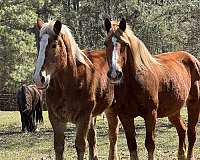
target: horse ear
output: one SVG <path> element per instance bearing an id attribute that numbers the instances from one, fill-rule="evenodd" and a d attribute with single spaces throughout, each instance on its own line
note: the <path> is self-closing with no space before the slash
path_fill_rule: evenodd
<path id="1" fill-rule="evenodd" d="M 41 19 L 37 19 L 37 21 L 36 25 L 38 29 L 41 29 L 43 27 L 44 23 Z"/>
<path id="2" fill-rule="evenodd" d="M 122 18 L 119 24 L 119 28 L 124 32 L 126 29 L 126 22 L 125 18 Z"/>
<path id="3" fill-rule="evenodd" d="M 57 36 L 58 34 L 59 36 L 60 30 L 61 32 L 62 23 L 58 20 L 57 20 L 54 25 L 53 29 Z"/>
<path id="4" fill-rule="evenodd" d="M 104 23 L 107 33 L 109 32 L 111 27 L 111 23 L 109 19 L 107 17 L 104 22 Z"/>

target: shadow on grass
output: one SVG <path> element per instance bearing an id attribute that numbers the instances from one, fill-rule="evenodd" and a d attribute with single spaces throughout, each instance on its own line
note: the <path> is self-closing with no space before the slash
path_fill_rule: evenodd
<path id="1" fill-rule="evenodd" d="M 41 129 L 40 131 L 30 132 L 23 132 L 19 130 L 21 129 L 11 129 L 15 131 L 4 130 L 0 130 L 0 137 L 7 136 L 15 136 L 16 135 L 17 136 L 21 134 L 22 135 L 28 134 L 27 135 L 29 134 L 30 135 L 40 136 L 53 134 L 53 130 L 50 129 L 48 130 Z"/>
<path id="2" fill-rule="evenodd" d="M 0 131 L 0 136 L 11 135 L 21 134 L 23 132 L 19 131 Z"/>

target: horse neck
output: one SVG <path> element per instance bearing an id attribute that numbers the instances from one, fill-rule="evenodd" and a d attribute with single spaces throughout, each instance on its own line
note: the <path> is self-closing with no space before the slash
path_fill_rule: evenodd
<path id="1" fill-rule="evenodd" d="M 153 56 L 151 56 L 149 52 L 142 42 L 138 39 L 133 40 L 133 38 L 130 43 L 131 43 L 130 47 L 127 48 L 127 60 L 124 68 L 123 68 L 125 83 L 126 81 L 125 85 L 131 85 L 131 87 L 133 83 L 136 84 L 142 85 L 144 84 L 140 84 L 141 79 L 145 79 L 155 75 L 156 73 L 157 75 L 157 69 L 160 65 Z M 136 36 L 135 38 L 137 38 Z"/>
<path id="2" fill-rule="evenodd" d="M 77 73 L 76 59 L 75 58 L 73 54 L 71 53 L 73 52 L 70 45 L 67 46 L 65 42 L 66 48 L 62 48 L 64 49 L 59 53 L 58 52 L 59 57 L 57 61 L 56 68 L 56 73 L 62 73 L 67 76 L 73 76 L 75 77 Z"/>
<path id="3" fill-rule="evenodd" d="M 78 77 L 79 76 L 77 72 L 78 67 L 77 66 L 77 61 L 76 63 L 72 62 L 71 57 L 69 56 L 67 56 L 65 60 L 66 63 L 59 66 L 58 64 L 59 67 L 56 72 L 52 78 L 53 81 L 55 86 L 59 88 L 63 88 L 68 89 L 68 88 L 72 89 L 74 85 L 75 86 L 76 86 Z"/>
<path id="4" fill-rule="evenodd" d="M 78 46 L 73 37 L 71 34 L 72 33 L 67 33 L 69 34 L 64 34 L 62 35 L 62 39 L 66 47 L 66 51 L 65 49 L 64 53 L 66 55 L 62 56 L 65 57 L 64 64 L 65 64 L 65 68 L 72 71 L 69 73 L 73 73 L 73 76 L 76 76 L 77 74 L 77 61 L 83 61 L 84 57 L 83 59 L 81 52 L 80 54 L 81 51 Z"/>
<path id="5" fill-rule="evenodd" d="M 127 51 L 127 59 L 124 69 L 123 67 L 124 76 L 126 80 L 126 81 L 130 79 L 130 77 L 136 77 L 134 76 L 136 73 L 137 68 L 136 68 L 132 54 L 130 48 L 128 48 Z"/>
<path id="6" fill-rule="evenodd" d="M 151 55 L 146 47 L 141 40 L 140 40 L 135 36 L 132 35 L 131 38 L 129 36 L 130 46 L 130 53 L 131 51 L 132 58 L 130 58 L 130 62 L 132 60 L 133 62 L 133 66 L 132 67 L 136 69 L 134 70 L 139 70 L 150 69 L 153 65 L 153 64 L 157 63 L 153 56 Z"/>
<path id="7" fill-rule="evenodd" d="M 66 48 L 61 55 L 61 62 L 59 62 L 61 65 L 58 64 L 59 68 L 57 72 L 57 75 L 55 76 L 57 80 L 56 81 L 56 82 L 61 84 L 59 84 L 62 88 L 65 87 L 70 87 L 74 85 L 77 86 L 77 82 L 79 78 L 80 79 L 79 75 L 77 71 L 79 67 L 80 66 L 84 65 L 85 69 L 86 68 L 84 72 L 87 70 L 89 65 L 88 65 L 86 61 L 90 62 L 89 60 L 81 51 L 72 36 L 71 38 L 70 38 L 65 35 L 63 35 L 63 38 L 62 36 L 65 46 L 66 44 Z M 86 74 L 85 72 L 84 74 Z"/>

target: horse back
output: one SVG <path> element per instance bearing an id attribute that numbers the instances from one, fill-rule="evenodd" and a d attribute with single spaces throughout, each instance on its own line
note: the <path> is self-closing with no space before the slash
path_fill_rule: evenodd
<path id="1" fill-rule="evenodd" d="M 159 77 L 160 81 L 159 80 L 160 83 L 158 95 L 159 103 L 158 114 L 161 118 L 163 114 L 165 116 L 163 113 L 167 114 L 168 112 L 173 114 L 174 110 L 174 109 L 181 108 L 187 100 L 189 95 L 189 97 L 194 97 L 194 95 L 199 95 L 197 87 L 197 82 L 199 86 L 199 82 L 200 76 L 199 72 L 200 67 L 200 63 L 195 57 L 188 53 L 186 52 L 181 51 L 177 52 L 172 52 L 161 54 L 156 56 L 157 59 L 161 65 Z"/>
<path id="2" fill-rule="evenodd" d="M 43 99 L 42 97 L 43 93 L 42 90 L 39 89 L 35 86 L 37 85 L 30 85 L 28 86 L 27 87 L 26 94 L 26 98 L 29 100 L 27 100 L 29 104 L 28 103 L 29 108 L 30 106 L 29 111 L 36 112 L 36 122 L 41 122 L 43 121 L 43 117 L 42 113 L 43 107 L 42 109 L 43 105 L 43 102 L 42 104 Z"/>
<path id="3" fill-rule="evenodd" d="M 41 103 L 42 99 L 42 93 L 35 85 L 31 85 L 25 86 L 27 85 L 22 85 L 22 87 L 17 91 L 16 96 L 17 103 L 18 105 L 20 110 L 27 110 L 32 111 L 38 103 Z"/>
<path id="4" fill-rule="evenodd" d="M 157 60 L 158 58 L 162 65 L 165 66 L 167 65 L 170 68 L 168 69 L 180 68 L 185 67 L 186 71 L 187 70 L 191 77 L 191 79 L 194 83 L 194 81 L 199 81 L 200 79 L 200 63 L 197 58 L 196 58 L 192 55 L 187 52 L 181 51 L 177 51 L 179 52 L 172 52 L 160 54 L 156 56 Z M 181 69 L 177 69 L 179 70 L 182 71 Z"/>

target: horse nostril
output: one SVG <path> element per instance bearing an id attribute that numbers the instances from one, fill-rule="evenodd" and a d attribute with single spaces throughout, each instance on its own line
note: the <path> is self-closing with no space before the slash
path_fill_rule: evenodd
<path id="1" fill-rule="evenodd" d="M 117 79 L 121 79 L 123 75 L 123 72 L 121 71 L 116 71 L 117 77 Z"/>
<path id="2" fill-rule="evenodd" d="M 41 79 L 42 85 L 45 81 L 45 77 L 43 76 L 42 75 Z"/>

